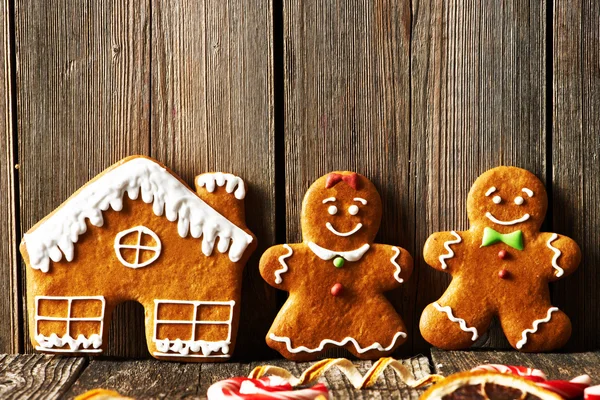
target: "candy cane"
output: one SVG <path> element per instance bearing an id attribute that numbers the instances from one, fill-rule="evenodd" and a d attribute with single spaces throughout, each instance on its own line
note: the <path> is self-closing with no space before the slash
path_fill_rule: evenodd
<path id="1" fill-rule="evenodd" d="M 472 369 L 471 371 L 490 371 L 508 374 L 514 374 L 535 382 L 539 386 L 558 394 L 566 399 L 570 399 L 580 397 L 584 394 L 584 390 L 591 384 L 591 378 L 587 375 L 582 375 L 572 379 L 571 381 L 557 380 L 547 380 L 546 376 L 542 371 L 535 369 L 519 366 L 511 366 L 496 364 L 482 365 Z M 593 400 L 600 400 L 600 396 L 599 398 Z"/>
<path id="2" fill-rule="evenodd" d="M 227 399 L 245 399 L 268 400 L 272 399 L 285 400 L 314 400 L 320 396 L 330 400 L 330 395 L 328 390 L 324 384 L 318 384 L 309 388 L 297 390 L 293 390 L 292 385 L 288 383 L 283 379 L 276 377 L 265 377 L 258 379 L 236 377 L 217 382 L 210 386 L 207 393 L 208 400 Z"/>
<path id="3" fill-rule="evenodd" d="M 600 385 L 596 385 L 598 386 L 589 387 L 584 390 L 584 400 L 600 400 Z"/>

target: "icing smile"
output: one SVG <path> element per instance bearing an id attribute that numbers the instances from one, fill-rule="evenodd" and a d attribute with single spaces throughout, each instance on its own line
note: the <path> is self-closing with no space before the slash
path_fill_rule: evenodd
<path id="1" fill-rule="evenodd" d="M 486 212 L 485 216 L 490 220 L 495 223 L 501 225 L 512 225 L 516 224 L 521 223 L 528 220 L 531 216 L 529 214 L 525 214 L 520 218 L 510 221 L 503 221 L 496 218 L 489 212 Z"/>
<path id="2" fill-rule="evenodd" d="M 351 231 L 345 232 L 340 232 L 335 229 L 332 225 L 331 223 L 327 222 L 326 225 L 327 229 L 336 235 L 344 237 L 349 236 L 355 233 L 363 227 L 362 223 L 358 223 Z"/>

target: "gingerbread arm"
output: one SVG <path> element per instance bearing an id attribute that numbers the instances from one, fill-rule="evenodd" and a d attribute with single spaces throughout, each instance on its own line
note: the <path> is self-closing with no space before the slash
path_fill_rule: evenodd
<path id="1" fill-rule="evenodd" d="M 261 275 L 268 284 L 278 289 L 282 290 L 289 291 L 288 279 L 292 273 L 288 263 L 293 256 L 294 252 L 294 245 L 283 244 L 270 247 L 261 257 L 259 267 Z"/>
<path id="2" fill-rule="evenodd" d="M 451 269 L 455 272 L 458 267 L 458 263 L 453 263 L 452 260 L 455 256 L 456 249 L 463 240 L 464 232 L 449 231 L 451 232 L 438 232 L 430 235 L 425 244 L 423 250 L 423 255 L 426 263 L 435 269 L 445 272 L 449 272 Z"/>
<path id="3" fill-rule="evenodd" d="M 554 233 L 543 233 L 542 236 L 547 250 L 551 255 L 551 259 L 550 266 L 546 264 L 544 270 L 549 281 L 554 281 L 567 276 L 574 272 L 577 268 L 582 258 L 580 248 L 574 240 L 568 237 Z"/>
<path id="4" fill-rule="evenodd" d="M 384 291 L 392 290 L 398 287 L 410 277 L 413 269 L 413 258 L 407 250 L 397 246 L 393 246 L 378 244 L 374 244 L 371 249 L 374 250 L 374 256 L 378 258 L 378 269 L 369 271 L 373 281 L 377 282 L 378 286 Z"/>

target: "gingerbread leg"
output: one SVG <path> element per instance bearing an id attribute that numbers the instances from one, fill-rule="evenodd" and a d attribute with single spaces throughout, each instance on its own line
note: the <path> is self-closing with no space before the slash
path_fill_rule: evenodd
<path id="1" fill-rule="evenodd" d="M 484 305 L 462 293 L 470 293 L 465 290 L 457 290 L 448 296 L 449 291 L 437 301 L 427 306 L 420 319 L 420 330 L 425 340 L 437 347 L 450 350 L 469 348 L 488 328 L 491 322 L 492 315 Z"/>
<path id="2" fill-rule="evenodd" d="M 509 342 L 516 349 L 525 352 L 541 352 L 554 350 L 563 346 L 567 341 L 571 333 L 571 323 L 567 315 L 556 307 L 551 306 L 548 302 L 541 302 L 527 307 L 524 313 L 522 308 L 515 309 L 506 307 L 506 309 L 499 310 L 499 316 L 502 327 Z"/>

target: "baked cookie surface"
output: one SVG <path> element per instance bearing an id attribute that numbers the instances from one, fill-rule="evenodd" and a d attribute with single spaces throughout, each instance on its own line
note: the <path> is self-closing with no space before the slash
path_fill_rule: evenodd
<path id="1" fill-rule="evenodd" d="M 196 193 L 165 166 L 147 157 L 133 155 L 113 165 L 82 187 L 52 213 L 31 228 L 24 236 L 20 249 L 27 267 L 27 301 L 31 341 L 37 350 L 48 353 L 97 355 L 106 349 L 110 317 L 117 304 L 131 299 L 142 304 L 145 310 L 148 349 L 154 357 L 173 361 L 227 361 L 234 349 L 240 308 L 242 274 L 245 263 L 256 246 L 255 238 L 245 225 L 243 200 L 246 190 L 242 180 L 230 174 L 210 173 L 196 176 Z"/>
<path id="2" fill-rule="evenodd" d="M 304 197 L 301 219 L 303 242 L 270 247 L 261 257 L 260 266 L 261 275 L 273 287 L 289 292 L 289 297 L 278 314 L 267 336 L 267 344 L 290 360 L 312 360 L 318 358 L 327 348 L 344 347 L 359 358 L 372 359 L 391 354 L 395 348 L 406 340 L 406 329 L 402 320 L 382 293 L 398 287 L 412 273 L 412 258 L 406 250 L 399 247 L 373 243 L 380 224 L 382 214 L 381 199 L 374 185 L 364 176 L 349 171 L 339 171 L 323 176 L 313 183 Z"/>
<path id="3" fill-rule="evenodd" d="M 580 249 L 572 239 L 555 233 L 540 232 L 548 204 L 546 191 L 542 182 L 533 174 L 520 168 L 503 166 L 486 171 L 473 184 L 467 199 L 467 208 L 470 225 L 469 231 L 438 232 L 430 236 L 424 247 L 423 254 L 426 262 L 434 268 L 452 275 L 452 282 L 439 300 L 427 306 L 420 320 L 420 332 L 429 343 L 444 349 L 460 349 L 469 347 L 487 330 L 493 317 L 497 316 L 508 340 L 513 347 L 522 351 L 549 351 L 563 346 L 571 335 L 571 324 L 567 315 L 551 304 L 548 283 L 565 277 L 576 269 L 581 259 Z"/>

